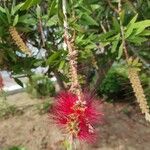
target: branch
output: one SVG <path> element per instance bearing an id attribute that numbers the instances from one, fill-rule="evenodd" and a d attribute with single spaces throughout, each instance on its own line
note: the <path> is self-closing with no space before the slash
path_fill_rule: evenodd
<path id="1" fill-rule="evenodd" d="M 39 18 L 39 25 L 38 25 L 39 27 L 39 31 L 41 36 L 42 46 L 43 47 L 45 47 L 45 37 L 43 29 L 42 24 L 41 18 Z"/>
<path id="2" fill-rule="evenodd" d="M 118 15 L 118 10 L 116 9 L 114 5 L 111 5 L 113 4 L 109 1 L 111 0 L 106 0 L 112 10 L 114 10 Z"/>
<path id="3" fill-rule="evenodd" d="M 104 26 L 102 21 L 101 20 L 100 24 L 103 31 L 105 34 L 107 32 Z"/>

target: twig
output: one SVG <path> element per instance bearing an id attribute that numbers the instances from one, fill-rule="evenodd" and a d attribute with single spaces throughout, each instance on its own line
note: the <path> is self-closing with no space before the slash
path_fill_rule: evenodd
<path id="1" fill-rule="evenodd" d="M 105 34 L 107 32 L 101 20 L 100 24 L 103 31 Z"/>
<path id="2" fill-rule="evenodd" d="M 45 47 L 45 37 L 43 29 L 42 24 L 41 18 L 39 18 L 39 31 L 41 36 L 42 46 L 43 47 Z"/>
<path id="3" fill-rule="evenodd" d="M 118 10 L 114 7 L 110 1 L 111 0 L 106 0 L 112 10 L 113 9 L 118 15 Z"/>

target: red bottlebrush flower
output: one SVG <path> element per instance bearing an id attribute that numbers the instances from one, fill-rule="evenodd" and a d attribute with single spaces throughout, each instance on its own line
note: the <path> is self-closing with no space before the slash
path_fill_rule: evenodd
<path id="1" fill-rule="evenodd" d="M 65 132 L 69 133 L 73 138 L 77 138 L 81 140 L 84 140 L 90 142 L 94 142 L 96 139 L 96 133 L 93 127 L 95 124 L 101 122 L 101 119 L 103 114 L 102 113 L 98 111 L 96 102 L 92 96 L 90 94 L 84 93 L 82 97 L 82 101 L 79 101 L 77 96 L 69 92 L 63 92 L 59 94 L 54 105 L 53 112 L 53 118 L 58 125 L 63 128 Z"/>
<path id="2" fill-rule="evenodd" d="M 2 89 L 4 85 L 2 75 L 0 73 L 0 89 Z"/>

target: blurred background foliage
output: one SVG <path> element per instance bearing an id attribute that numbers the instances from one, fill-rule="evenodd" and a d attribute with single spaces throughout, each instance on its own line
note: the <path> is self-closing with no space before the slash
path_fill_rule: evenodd
<path id="1" fill-rule="evenodd" d="M 16 0 L 6 1 L 1 0 L 0 5 L 0 69 L 10 71 L 12 76 L 16 75 L 23 74 L 29 78 L 29 84 L 27 87 L 31 93 L 33 86 L 41 95 L 51 91 L 52 95 L 54 94 L 54 89 L 48 78 L 56 77 L 60 89 L 68 89 L 67 85 L 69 81 L 67 52 L 64 46 L 63 31 L 63 23 L 62 0 Z M 76 48 L 79 52 L 78 61 L 78 67 L 79 77 L 82 87 L 88 89 L 96 90 L 99 95 L 105 95 L 116 98 L 116 97 L 123 98 L 133 93 L 127 75 L 121 41 L 121 31 L 118 19 L 118 0 L 107 0 L 103 1 L 95 0 L 69 0 L 67 7 L 67 12 L 70 33 L 75 36 L 75 44 Z M 147 96 L 150 100 L 150 37 L 150 14 L 149 16 L 150 8 L 150 0 L 136 0 L 132 1 L 126 0 L 122 0 L 122 6 L 121 17 L 125 31 L 125 39 L 129 54 L 134 57 L 138 57 L 142 63 L 141 74 L 141 79 Z M 29 48 L 32 54 L 31 56 L 24 54 L 15 44 L 10 35 L 9 30 L 10 26 L 14 26 L 23 40 Z M 43 74 L 47 77 L 35 77 L 33 69 L 39 68 L 37 67 L 42 67 L 47 68 Z M 42 80 L 42 84 L 43 90 L 39 87 L 38 80 Z"/>
<path id="2" fill-rule="evenodd" d="M 54 84 L 47 76 L 41 75 L 35 74 L 37 75 L 32 75 L 28 83 L 27 82 L 27 86 L 26 88 L 27 92 L 33 96 L 33 98 L 40 98 L 48 96 L 54 96 L 55 94 L 55 88 Z"/>

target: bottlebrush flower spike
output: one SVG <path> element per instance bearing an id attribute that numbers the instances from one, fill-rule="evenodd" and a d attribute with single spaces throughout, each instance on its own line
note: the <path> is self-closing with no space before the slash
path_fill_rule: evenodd
<path id="1" fill-rule="evenodd" d="M 31 55 L 30 51 L 20 36 L 18 32 L 15 27 L 11 26 L 9 29 L 10 34 L 15 43 L 21 51 L 27 54 Z"/>
<path id="2" fill-rule="evenodd" d="M 55 120 L 56 124 L 60 126 L 63 130 L 64 131 L 72 137 L 74 138 L 78 138 L 80 140 L 84 140 L 88 142 L 94 142 L 96 139 L 96 133 L 93 127 L 94 125 L 95 124 L 101 122 L 101 121 L 103 114 L 97 110 L 97 106 L 96 102 L 93 97 L 89 94 L 85 93 L 82 97 L 82 101 L 79 101 L 77 96 L 76 95 L 71 93 L 72 92 L 61 92 L 56 99 L 56 103 L 54 104 L 53 113 L 53 119 Z"/>

